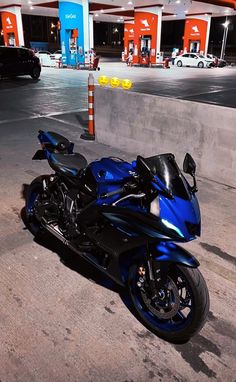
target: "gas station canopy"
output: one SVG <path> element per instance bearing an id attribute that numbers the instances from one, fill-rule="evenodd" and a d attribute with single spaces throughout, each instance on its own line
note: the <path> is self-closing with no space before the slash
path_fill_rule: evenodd
<path id="1" fill-rule="evenodd" d="M 163 20 L 184 19 L 188 16 L 192 16 L 200 14 L 207 14 L 213 16 L 211 17 L 236 15 L 236 0 L 161 0 L 158 4 L 156 0 L 135 0 L 130 1 L 126 0 L 103 0 L 102 2 L 98 0 L 94 0 L 89 3 L 89 13 L 93 15 L 95 20 L 109 22 L 123 22 L 134 18 L 134 9 L 137 7 L 163 6 L 163 12 L 162 14 Z M 23 14 L 27 14 L 47 16 L 58 16 L 58 1 L 52 0 L 14 0 L 14 5 L 21 4 L 21 11 Z M 12 0 L 4 0 L 0 4 L 1 7 L 10 6 L 12 5 Z"/>

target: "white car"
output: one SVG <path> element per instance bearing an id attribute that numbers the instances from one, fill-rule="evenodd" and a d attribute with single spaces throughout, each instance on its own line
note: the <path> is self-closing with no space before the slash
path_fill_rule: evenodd
<path id="1" fill-rule="evenodd" d="M 186 66 L 197 67 L 202 68 L 207 67 L 211 67 L 214 65 L 213 64 L 212 60 L 200 54 L 192 53 L 184 53 L 184 54 L 177 56 L 175 60 L 175 64 L 179 67 Z"/>
<path id="2" fill-rule="evenodd" d="M 51 66 L 51 53 L 47 51 L 39 51 L 34 54 L 38 57 L 42 66 Z"/>
<path id="3" fill-rule="evenodd" d="M 223 67 L 227 65 L 227 62 L 223 59 L 221 59 L 217 57 L 212 54 L 207 54 L 207 58 L 211 59 L 216 67 Z"/>
<path id="4" fill-rule="evenodd" d="M 58 65 L 59 61 L 60 61 L 62 56 L 62 51 L 60 50 L 55 51 L 53 54 L 50 55 L 52 66 L 54 66 Z"/>

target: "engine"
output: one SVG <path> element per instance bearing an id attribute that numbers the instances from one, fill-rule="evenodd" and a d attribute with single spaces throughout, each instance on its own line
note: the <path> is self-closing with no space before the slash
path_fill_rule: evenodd
<path id="1" fill-rule="evenodd" d="M 77 189 L 73 188 L 69 188 L 62 182 L 55 178 L 51 178 L 49 183 L 45 185 L 45 192 L 44 197 L 37 201 L 36 208 L 36 214 L 39 220 L 43 219 L 48 224 L 57 225 L 59 229 L 65 238 L 69 240 L 76 238 L 80 233 L 78 227 L 78 218 L 79 212 L 81 208 L 80 203 L 80 197 Z"/>
<path id="2" fill-rule="evenodd" d="M 76 238 L 80 233 L 78 227 L 78 217 L 80 209 L 80 199 L 79 195 L 78 190 L 74 189 L 62 189 L 61 184 L 59 188 L 60 190 L 60 196 L 58 199 L 58 227 L 61 231 L 66 239 L 70 240 Z"/>

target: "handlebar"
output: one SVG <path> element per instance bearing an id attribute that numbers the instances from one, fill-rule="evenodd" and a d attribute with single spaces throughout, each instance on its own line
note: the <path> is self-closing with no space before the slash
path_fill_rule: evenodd
<path id="1" fill-rule="evenodd" d="M 101 198 L 106 198 L 119 194 L 126 192 L 128 192 L 136 189 L 137 188 L 137 184 L 133 183 L 128 183 L 126 184 L 121 188 L 113 191 L 111 191 L 111 192 L 100 195 Z"/>
<path id="2" fill-rule="evenodd" d="M 108 193 L 100 195 L 101 198 L 107 198 L 113 196 L 117 194 L 119 194 L 125 191 L 124 188 L 125 187 L 118 189 Z"/>

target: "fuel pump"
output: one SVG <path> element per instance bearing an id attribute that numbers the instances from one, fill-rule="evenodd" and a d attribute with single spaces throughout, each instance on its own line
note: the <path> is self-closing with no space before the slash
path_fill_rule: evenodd
<path id="1" fill-rule="evenodd" d="M 189 51 L 192 53 L 199 53 L 200 47 L 200 41 L 198 40 L 190 40 L 190 47 Z"/>
<path id="2" fill-rule="evenodd" d="M 7 33 L 7 46 L 16 46 L 16 42 L 14 33 Z"/>
<path id="3" fill-rule="evenodd" d="M 132 53 L 133 55 L 134 45 L 134 41 L 133 40 L 129 40 L 128 43 L 128 53 Z"/>
<path id="4" fill-rule="evenodd" d="M 70 59 L 71 63 L 73 63 L 77 64 L 78 59 L 77 54 L 77 43 L 78 33 L 78 29 L 72 29 L 70 32 L 69 45 Z"/>
<path id="5" fill-rule="evenodd" d="M 141 65 L 146 65 L 148 66 L 150 62 L 150 58 L 151 42 L 151 36 L 142 36 L 140 40 L 140 50 L 139 61 Z"/>
<path id="6" fill-rule="evenodd" d="M 93 68 L 94 62 L 94 60 L 96 56 L 96 54 L 93 48 L 92 48 L 87 51 L 86 50 L 84 57 L 85 55 L 84 64 L 86 65 L 90 68 Z"/>
<path id="7" fill-rule="evenodd" d="M 126 61 L 127 63 L 128 56 L 129 58 L 131 54 L 132 56 L 134 52 L 134 40 L 132 39 L 133 40 L 128 40 L 125 44 L 124 51 L 122 53 L 122 61 L 124 62 Z"/>

